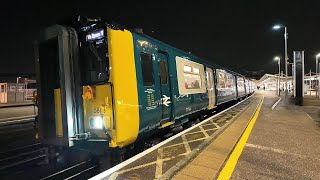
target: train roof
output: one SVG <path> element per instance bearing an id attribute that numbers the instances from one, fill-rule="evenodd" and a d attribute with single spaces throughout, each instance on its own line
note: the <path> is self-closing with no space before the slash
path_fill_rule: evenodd
<path id="1" fill-rule="evenodd" d="M 77 23 L 73 22 L 72 24 L 73 28 L 75 26 L 79 26 L 75 28 L 85 32 L 93 30 L 106 26 L 113 29 L 120 30 L 127 30 L 138 35 L 146 38 L 156 43 L 161 44 L 161 45 L 184 54 L 187 57 L 191 58 L 192 60 L 196 60 L 208 66 L 225 70 L 235 75 L 245 77 L 245 76 L 239 73 L 238 73 L 226 68 L 207 60 L 207 59 L 199 57 L 191 53 L 188 53 L 178 48 L 172 46 L 167 43 L 164 42 L 154 38 L 150 36 L 135 30 L 136 29 L 125 27 L 114 22 L 111 22 L 105 19 L 97 18 L 90 18 L 92 19 L 82 16 L 77 16 Z M 75 18 L 75 16 L 72 17 Z"/>
<path id="2" fill-rule="evenodd" d="M 200 60 L 200 62 L 208 66 L 225 70 L 235 75 L 245 77 L 239 73 L 238 73 L 226 68 L 212 62 L 207 60 L 207 59 L 202 58 L 191 53 L 188 53 L 178 48 L 174 47 L 171 45 L 169 45 L 169 44 L 154 38 L 150 36 L 143 33 L 137 32 L 133 30 L 127 29 L 125 30 L 129 30 L 131 32 L 149 39 L 157 43 L 167 47 L 184 54 L 190 58 L 194 60 Z"/>

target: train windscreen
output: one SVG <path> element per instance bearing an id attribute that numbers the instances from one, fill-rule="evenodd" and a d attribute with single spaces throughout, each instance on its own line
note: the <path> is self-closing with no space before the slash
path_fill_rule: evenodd
<path id="1" fill-rule="evenodd" d="M 109 75 L 109 67 L 108 50 L 108 46 L 106 32 L 102 29 L 85 34 L 82 38 L 82 40 L 80 43 L 80 51 L 81 69 L 82 81 L 82 85 L 87 85 L 102 84 L 108 81 Z"/>

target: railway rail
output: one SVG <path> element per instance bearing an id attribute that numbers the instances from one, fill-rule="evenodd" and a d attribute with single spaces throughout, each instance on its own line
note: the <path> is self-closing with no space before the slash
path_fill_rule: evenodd
<path id="1" fill-rule="evenodd" d="M 5 176 L 15 172 L 24 167 L 30 165 L 38 164 L 39 163 L 46 160 L 46 154 L 47 148 L 43 147 L 40 143 L 34 143 L 36 144 L 31 144 L 26 146 L 10 150 L 4 152 L 0 152 L 0 176 Z"/>
<path id="2" fill-rule="evenodd" d="M 48 176 L 42 177 L 41 180 L 61 179 L 69 180 L 72 179 L 87 179 L 91 177 L 97 173 L 98 165 L 98 164 L 94 159 L 90 159 L 69 167 L 59 171 L 51 174 Z"/>
<path id="3" fill-rule="evenodd" d="M 47 156 L 48 152 L 48 148 L 45 147 L 39 143 L 35 143 L 30 145 L 0 153 L 0 175 L 1 179 L 19 179 L 23 178 L 28 179 L 41 179 L 45 180 L 58 179 L 87 179 L 93 176 L 98 173 L 98 162 L 94 159 L 89 159 L 68 167 L 61 167 L 61 165 L 57 163 L 48 164 L 48 160 Z"/>

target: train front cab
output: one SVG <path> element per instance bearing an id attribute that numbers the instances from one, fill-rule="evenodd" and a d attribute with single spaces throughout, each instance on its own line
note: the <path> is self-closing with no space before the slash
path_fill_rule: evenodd
<path id="1" fill-rule="evenodd" d="M 39 35 L 35 48 L 35 59 L 37 75 L 38 95 L 38 116 L 36 119 L 36 125 L 40 140 L 44 144 L 58 146 L 72 146 L 73 144 L 72 138 L 81 131 L 83 131 L 83 121 L 76 121 L 82 118 L 82 99 L 76 97 L 81 95 L 80 76 L 77 72 L 78 63 L 78 38 L 76 30 L 57 25 L 44 29 Z M 71 71 L 72 69 L 76 71 Z"/>
<path id="2" fill-rule="evenodd" d="M 80 144 L 101 144 L 105 147 L 123 147 L 134 142 L 138 136 L 139 126 L 139 111 L 137 87 L 136 73 L 135 68 L 133 40 L 131 32 L 107 27 L 103 27 L 80 34 L 73 28 L 57 25 L 45 29 L 40 34 L 35 46 L 37 76 L 39 105 L 38 104 L 39 112 L 36 125 L 41 142 L 46 145 L 61 147 L 68 147 Z M 79 42 L 82 44 L 79 48 Z M 94 145 L 91 148 L 95 149 Z"/>

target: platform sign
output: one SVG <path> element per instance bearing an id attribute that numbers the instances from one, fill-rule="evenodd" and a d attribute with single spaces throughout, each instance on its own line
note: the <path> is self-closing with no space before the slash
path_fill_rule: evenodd
<path id="1" fill-rule="evenodd" d="M 304 75 L 304 51 L 294 51 L 294 81 L 295 83 L 294 88 L 295 104 L 298 105 L 303 105 L 303 97 Z"/>

